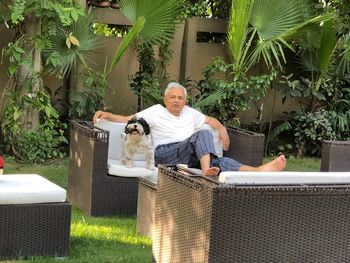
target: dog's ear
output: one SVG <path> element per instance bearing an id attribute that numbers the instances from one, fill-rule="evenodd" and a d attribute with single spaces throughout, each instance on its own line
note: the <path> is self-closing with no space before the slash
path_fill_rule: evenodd
<path id="1" fill-rule="evenodd" d="M 125 126 L 124 130 L 125 134 L 129 134 L 129 132 L 127 128 L 127 127 L 129 123 L 129 121 Z"/>
<path id="2" fill-rule="evenodd" d="M 150 134 L 150 128 L 147 122 L 142 118 L 141 118 L 137 121 L 143 126 L 144 132 L 147 136 L 148 135 Z"/>

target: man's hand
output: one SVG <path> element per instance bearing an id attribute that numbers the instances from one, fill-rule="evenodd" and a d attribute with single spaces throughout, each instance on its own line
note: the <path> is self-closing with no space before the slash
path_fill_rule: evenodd
<path id="1" fill-rule="evenodd" d="M 206 116 L 205 123 L 209 124 L 212 128 L 217 129 L 219 133 L 218 136 L 219 140 L 222 142 L 223 148 L 226 152 L 229 148 L 230 142 L 226 127 L 221 124 L 216 118 L 208 116 Z"/>
<path id="2" fill-rule="evenodd" d="M 101 119 L 106 119 L 110 121 L 121 123 L 125 123 L 135 116 L 135 114 L 126 116 L 121 115 L 113 114 L 112 113 L 99 110 L 94 114 L 93 119 L 93 123 L 95 124 Z"/>
<path id="3" fill-rule="evenodd" d="M 218 134 L 219 140 L 221 140 L 223 147 L 223 148 L 226 152 L 229 148 L 230 142 L 226 127 L 223 126 L 223 127 L 219 129 L 219 136 Z"/>
<path id="4" fill-rule="evenodd" d="M 102 111 L 100 110 L 96 111 L 96 112 L 93 117 L 93 123 L 96 124 L 99 118 L 100 119 L 108 119 L 108 118 L 111 113 Z"/>

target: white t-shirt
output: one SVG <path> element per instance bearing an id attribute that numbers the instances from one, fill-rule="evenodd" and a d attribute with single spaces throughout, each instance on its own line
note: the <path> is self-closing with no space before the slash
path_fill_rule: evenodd
<path id="1" fill-rule="evenodd" d="M 192 135 L 196 131 L 205 123 L 205 115 L 202 113 L 190 107 L 186 106 L 183 109 L 180 116 L 176 116 L 170 113 L 166 108 L 159 104 L 157 104 L 137 113 L 136 116 L 144 118 L 148 123 L 151 130 L 151 134 L 154 146 L 157 147 L 158 145 L 165 144 L 182 141 L 186 139 Z"/>

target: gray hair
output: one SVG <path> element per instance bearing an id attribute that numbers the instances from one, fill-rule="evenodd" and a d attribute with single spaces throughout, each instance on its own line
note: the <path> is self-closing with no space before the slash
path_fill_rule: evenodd
<path id="1" fill-rule="evenodd" d="M 185 98 L 187 97 L 187 91 L 185 87 L 180 84 L 176 82 L 170 82 L 167 86 L 167 87 L 164 92 L 164 96 L 166 96 L 171 89 L 174 88 L 182 88 L 184 92 Z"/>

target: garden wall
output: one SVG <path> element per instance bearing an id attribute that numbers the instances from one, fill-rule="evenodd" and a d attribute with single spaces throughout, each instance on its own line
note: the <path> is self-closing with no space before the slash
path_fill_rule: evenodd
<path id="1" fill-rule="evenodd" d="M 197 38 L 198 32 L 207 32 L 226 33 L 226 21 L 218 19 L 198 18 L 192 18 L 177 27 L 176 33 L 171 45 L 173 52 L 172 58 L 167 68 L 169 76 L 169 80 L 182 80 L 186 78 L 197 81 L 202 78 L 201 70 L 207 65 L 211 63 L 216 56 L 220 56 L 224 58 L 228 61 L 229 58 L 225 44 L 202 42 L 197 42 Z M 122 114 L 130 114 L 136 112 L 136 97 L 129 87 L 129 76 L 135 73 L 138 68 L 135 51 L 132 47 L 127 50 L 125 54 L 117 65 L 108 79 L 111 89 L 107 91 L 105 99 L 108 109 L 114 112 Z M 109 24 L 126 25 L 130 25 L 130 21 L 124 17 L 120 10 L 108 8 L 91 8 L 96 22 Z M 94 69 L 101 72 L 105 66 L 109 64 L 121 39 L 114 37 L 105 37 L 106 43 L 105 49 L 92 60 L 95 62 Z M 273 119 L 280 119 L 282 116 L 281 111 L 290 111 L 298 106 L 295 101 L 287 100 L 286 104 L 282 105 L 279 94 L 277 97 Z M 268 122 L 272 108 L 274 95 L 271 91 L 268 96 L 263 101 L 264 106 L 262 120 Z M 12 40 L 13 33 L 5 28 L 4 25 L 0 25 L 0 33 L 2 37 L 0 40 L 0 49 L 7 45 L 8 42 Z M 0 75 L 0 91 L 2 96 L 4 89 L 8 80 L 6 73 L 7 62 L 5 60 L 1 66 Z M 257 112 L 255 109 L 241 113 L 241 119 L 243 123 L 248 123 L 252 120 L 257 118 Z M 51 76 L 44 76 L 44 84 L 52 89 L 56 89 L 61 85 L 59 80 Z M 79 89 L 81 77 L 78 72 L 75 76 L 76 89 Z M 0 117 L 3 115 L 3 108 L 4 102 L 2 97 L 1 97 Z M 256 102 L 257 107 L 260 108 L 261 102 Z"/>

